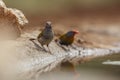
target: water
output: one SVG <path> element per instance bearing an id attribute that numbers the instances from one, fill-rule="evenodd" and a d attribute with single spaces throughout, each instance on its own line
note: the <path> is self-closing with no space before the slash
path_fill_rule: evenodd
<path id="1" fill-rule="evenodd" d="M 43 74 L 40 76 L 39 76 L 38 80 L 120 80 L 120 66 L 110 65 L 105 65 L 101 63 L 108 60 L 114 61 L 119 60 L 120 62 L 120 55 L 110 55 L 112 56 L 108 56 L 94 59 L 90 61 L 87 61 L 79 65 L 74 68 L 72 66 L 67 68 L 68 67 L 63 67 L 61 71 L 61 69 L 56 71 L 56 70 L 52 72 Z"/>
<path id="2" fill-rule="evenodd" d="M 77 66 L 77 70 L 81 75 L 81 77 L 79 77 L 83 80 L 120 80 L 120 66 L 114 65 L 105 65 L 101 63 L 108 60 L 114 61 L 119 60 L 120 60 L 120 55 L 110 55 L 112 56 L 108 56 L 100 58 L 93 59 L 93 60 L 86 63 L 80 64 L 81 65 Z"/>

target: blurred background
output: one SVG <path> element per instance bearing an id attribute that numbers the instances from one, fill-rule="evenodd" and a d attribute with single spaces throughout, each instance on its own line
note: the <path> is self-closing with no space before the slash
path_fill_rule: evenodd
<path id="1" fill-rule="evenodd" d="M 22 11 L 28 19 L 29 21 L 28 27 L 25 27 L 24 30 L 30 32 L 28 31 L 32 31 L 41 28 L 47 20 L 49 20 L 53 22 L 55 32 L 59 32 L 62 33 L 69 30 L 74 29 L 78 29 L 82 35 L 80 36 L 79 37 L 88 42 L 87 45 L 83 45 L 85 46 L 92 47 L 90 46 L 95 47 L 102 48 L 111 47 L 111 43 L 113 45 L 120 46 L 120 0 L 2 0 L 6 3 L 7 7 L 16 8 Z M 85 62 L 87 63 L 84 62 L 76 67 L 75 68 L 75 69 L 80 76 L 77 77 L 77 79 L 75 78 L 76 76 L 75 74 L 71 74 L 71 72 L 63 72 L 66 73 L 67 74 L 62 74 L 64 73 L 60 71 L 60 73 L 56 74 L 56 72 L 52 74 L 46 74 L 48 75 L 47 79 L 46 78 L 46 76 L 43 76 L 43 79 L 46 80 L 56 80 L 57 77 L 57 80 L 67 80 L 67 79 L 71 80 L 81 80 L 79 79 L 86 80 L 112 80 L 119 80 L 120 78 L 120 66 L 110 65 L 105 65 L 101 63 L 108 60 L 117 61 L 115 60 L 120 60 L 120 55 L 111 55 L 113 56 L 109 56 L 95 59 L 91 61 Z M 58 76 L 62 77 L 58 79 Z M 106 45 L 101 45 L 101 44 L 105 44 Z"/>
<path id="2" fill-rule="evenodd" d="M 4 1 L 7 5 L 11 7 L 20 9 L 21 10 L 25 12 L 23 13 L 32 14 L 55 14 L 68 13 L 72 12 L 73 13 L 79 12 L 79 13 L 83 14 L 87 12 L 93 13 L 96 12 L 96 13 L 98 12 L 105 13 L 109 15 L 110 14 L 116 14 L 120 12 L 119 9 L 120 5 L 120 1 L 118 0 L 50 0 L 52 1 L 46 0 L 19 0 L 21 1 L 17 0 L 4 0 Z"/>
<path id="3" fill-rule="evenodd" d="M 104 21 L 111 23 L 111 22 L 118 23 L 120 18 L 119 13 L 120 15 L 120 1 L 118 0 L 49 0 L 51 1 L 47 0 L 4 0 L 4 1 L 8 7 L 16 8 L 22 10 L 25 14 L 29 20 L 30 20 L 32 24 L 38 24 L 42 18 L 42 22 L 45 19 L 56 21 L 56 17 L 58 21 L 58 19 L 63 19 L 64 21 L 64 18 L 69 17 L 69 19 L 72 19 L 73 16 L 75 20 L 74 22 L 78 20 L 78 19 L 83 21 L 81 22 L 84 22 L 84 20 L 88 20 L 89 22 L 94 23 L 94 20 L 96 20 L 102 23 L 104 23 Z M 33 21 L 31 21 L 31 18 L 32 18 Z"/>
<path id="4" fill-rule="evenodd" d="M 29 21 L 29 28 L 31 29 L 35 29 L 39 27 L 37 26 L 43 26 L 46 21 L 49 20 L 53 22 L 53 25 L 56 27 L 53 29 L 57 29 L 60 27 L 64 27 L 64 29 L 62 29 L 60 28 L 61 31 L 67 31 L 68 29 L 72 29 L 74 28 L 69 26 L 74 26 L 75 29 L 78 29 L 78 26 L 81 31 L 95 31 L 100 33 L 111 34 L 117 36 L 119 36 L 119 32 L 120 26 L 119 28 L 120 22 L 120 1 L 118 0 L 50 0 L 52 1 L 46 0 L 4 0 L 4 1 L 8 7 L 15 8 L 22 10 L 25 15 L 28 19 Z M 100 31 L 98 31 L 98 27 L 102 27 L 100 28 Z M 116 27 L 118 28 L 113 28 L 113 26 Z M 105 28 L 105 27 L 110 27 L 106 29 Z M 28 28 L 26 29 L 25 27 L 25 30 L 28 30 Z"/>

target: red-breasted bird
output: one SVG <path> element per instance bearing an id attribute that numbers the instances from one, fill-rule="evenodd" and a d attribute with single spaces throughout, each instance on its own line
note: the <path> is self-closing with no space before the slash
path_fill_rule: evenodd
<path id="1" fill-rule="evenodd" d="M 75 30 L 71 30 L 73 31 L 68 31 L 68 32 L 59 37 L 59 43 L 62 45 L 68 46 L 72 44 L 74 41 L 74 39 L 75 35 L 79 33 L 79 31 Z"/>
<path id="2" fill-rule="evenodd" d="M 53 30 L 52 29 L 51 22 L 49 21 L 47 21 L 45 27 L 42 32 L 38 35 L 37 39 L 38 41 L 45 50 L 44 45 L 48 45 L 47 46 L 50 52 L 51 53 L 50 49 L 49 49 L 49 45 L 52 40 L 53 40 L 54 36 Z M 30 40 L 32 40 L 31 38 Z"/>

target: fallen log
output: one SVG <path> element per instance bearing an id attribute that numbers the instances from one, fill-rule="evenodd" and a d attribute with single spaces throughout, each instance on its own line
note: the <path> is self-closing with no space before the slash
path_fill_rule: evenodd
<path id="1" fill-rule="evenodd" d="M 26 78 L 30 79 L 34 77 L 35 78 L 41 74 L 42 73 L 50 71 L 54 69 L 59 65 L 64 62 L 68 61 L 73 64 L 77 62 L 85 61 L 84 60 L 84 59 L 88 58 L 90 59 L 102 56 L 109 55 L 113 54 L 120 53 L 120 47 L 106 48 L 85 48 L 79 47 L 76 49 L 70 48 L 70 51 L 66 51 L 59 46 L 53 41 L 50 45 L 50 48 L 53 54 L 51 55 L 50 53 L 46 52 L 38 47 L 40 46 L 39 44 L 36 40 L 35 43 L 31 42 L 28 37 L 32 35 L 36 36 L 38 31 L 34 33 L 33 34 L 31 33 L 26 36 L 26 34 L 23 35 L 18 39 L 14 41 L 5 41 L 5 44 L 10 44 L 6 47 L 5 45 L 4 49 L 2 48 L 4 47 L 0 48 L 3 50 L 6 50 L 9 52 L 3 54 L 8 56 L 9 54 L 9 65 L 10 63 L 13 65 L 11 66 L 10 64 L 10 67 L 14 68 L 12 69 L 10 68 L 13 72 L 13 69 L 16 73 L 17 75 L 24 76 L 24 79 L 26 75 L 27 76 Z M 1 43 L 4 44 L 4 42 Z M 11 50 L 9 51 L 7 50 Z M 13 62 L 14 60 L 14 64 Z M 11 59 L 11 62 L 10 61 Z"/>

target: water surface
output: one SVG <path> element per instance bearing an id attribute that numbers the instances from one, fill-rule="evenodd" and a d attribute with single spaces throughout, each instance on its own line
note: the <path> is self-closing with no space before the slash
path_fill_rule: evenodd
<path id="1" fill-rule="evenodd" d="M 91 60 L 83 63 L 79 65 L 74 68 L 70 67 L 66 68 L 66 67 L 61 70 L 62 69 L 48 73 L 42 74 L 39 78 L 39 80 L 120 80 L 120 66 L 114 65 L 105 65 L 101 63 L 108 60 L 115 61 L 120 61 L 120 55 L 112 55 L 110 56 L 102 57 Z M 69 70 L 70 69 L 72 70 Z"/>

